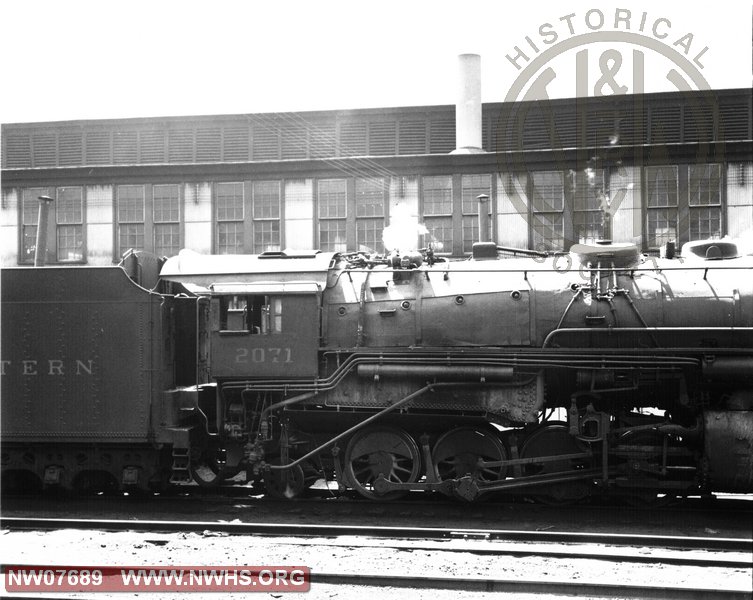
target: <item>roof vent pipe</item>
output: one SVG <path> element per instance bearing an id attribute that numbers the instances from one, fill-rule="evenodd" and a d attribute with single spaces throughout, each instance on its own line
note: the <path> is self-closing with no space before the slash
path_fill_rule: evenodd
<path id="1" fill-rule="evenodd" d="M 489 196 L 486 194 L 482 194 L 477 196 L 479 216 L 478 220 L 479 230 L 479 242 L 491 242 L 490 233 Z"/>
<path id="2" fill-rule="evenodd" d="M 44 266 L 46 262 L 47 248 L 47 234 L 49 215 L 49 210 L 50 206 L 53 201 L 51 197 L 45 195 L 37 197 L 40 202 L 39 207 L 37 228 L 36 243 L 34 259 L 34 267 Z"/>
<path id="3" fill-rule="evenodd" d="M 481 71 L 480 56 L 476 54 L 461 54 L 458 58 L 458 76 L 456 110 L 456 148 L 451 154 L 468 154 L 484 152 L 482 148 L 482 114 L 481 91 Z"/>

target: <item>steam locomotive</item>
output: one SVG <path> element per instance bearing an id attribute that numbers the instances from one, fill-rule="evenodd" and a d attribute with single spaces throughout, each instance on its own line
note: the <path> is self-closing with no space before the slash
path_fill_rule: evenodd
<path id="1" fill-rule="evenodd" d="M 270 495 L 293 498 L 321 479 L 382 502 L 412 491 L 437 492 L 469 501 L 496 493 L 561 504 L 603 493 L 643 501 L 714 492 L 753 492 L 753 262 L 729 242 L 715 240 L 686 244 L 680 257 L 656 259 L 624 244 L 575 245 L 569 253 L 524 252 L 517 257 L 491 243 L 478 243 L 470 260 L 446 261 L 429 251 L 383 256 L 313 252 L 269 252 L 256 256 L 207 256 L 185 251 L 163 263 L 144 253 L 130 253 L 119 266 L 15 268 L 2 270 L 2 471 L 5 485 L 71 487 L 83 490 L 163 488 L 172 484 L 220 485 L 240 482 L 260 484 Z"/>

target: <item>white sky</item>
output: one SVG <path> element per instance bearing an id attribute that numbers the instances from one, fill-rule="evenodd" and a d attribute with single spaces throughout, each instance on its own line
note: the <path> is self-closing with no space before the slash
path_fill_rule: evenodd
<path id="1" fill-rule="evenodd" d="M 559 18 L 572 12 L 576 33 L 587 33 L 585 13 L 595 7 L 607 15 L 604 30 L 610 30 L 617 6 L 632 11 L 632 30 L 636 30 L 644 10 L 649 22 L 665 17 L 668 45 L 689 32 L 693 34 L 689 59 L 708 45 L 701 73 L 713 89 L 751 87 L 751 2 L 676 2 L 528 1 L 519 3 L 485 0 L 381 0 L 368 3 L 352 1 L 129 0 L 7 0 L 0 3 L 2 90 L 0 94 L 0 121 L 7 123 L 78 119 L 222 114 L 443 104 L 455 103 L 456 54 L 470 51 L 482 55 L 482 101 L 502 101 L 518 73 L 504 55 L 514 53 L 514 45 L 525 47 L 525 35 L 542 45 L 538 27 L 551 22 L 565 39 L 568 26 Z M 661 75 L 646 83 L 646 92 L 674 90 Z M 574 96 L 565 89 L 560 95 Z"/>

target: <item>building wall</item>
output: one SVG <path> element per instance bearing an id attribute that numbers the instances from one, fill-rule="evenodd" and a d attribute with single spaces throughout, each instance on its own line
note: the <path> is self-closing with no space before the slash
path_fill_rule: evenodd
<path id="1" fill-rule="evenodd" d="M 130 191 L 143 189 L 143 242 L 140 248 L 166 255 L 185 247 L 201 253 L 320 248 L 327 250 L 381 252 L 396 248 L 404 251 L 432 244 L 438 253 L 459 257 L 469 254 L 471 244 L 478 239 L 475 193 L 460 190 L 468 181 L 490 181 L 492 239 L 504 247 L 563 250 L 573 243 L 587 243 L 604 236 L 599 211 L 590 210 L 591 228 L 579 229 L 577 210 L 585 195 L 594 195 L 594 191 L 573 184 L 571 172 L 546 170 L 558 185 L 545 193 L 563 196 L 560 209 L 546 215 L 537 210 L 541 172 L 491 173 L 435 172 L 430 174 L 400 175 L 378 178 L 348 177 L 307 177 L 241 180 L 240 174 L 233 183 L 210 180 L 154 184 L 152 179 L 131 179 L 128 183 L 56 186 L 52 180 L 42 185 L 4 188 L 0 213 L 2 265 L 33 264 L 34 236 L 24 237 L 25 225 L 19 227 L 24 197 L 27 203 L 26 219 L 36 219 L 39 193 L 53 196 L 48 239 L 48 263 L 104 265 L 119 261 L 121 250 L 130 247 L 131 238 L 121 239 L 121 229 L 133 226 L 130 221 L 121 223 Z M 700 202 L 688 174 L 694 165 L 676 164 L 659 167 L 622 167 L 611 170 L 604 180 L 609 198 L 613 241 L 637 244 L 646 251 L 658 251 L 659 242 L 671 239 L 679 243 L 703 237 L 753 238 L 753 162 L 711 163 L 721 177 L 718 191 L 703 191 Z M 243 214 L 237 216 L 239 234 L 243 239 L 236 248 L 223 246 L 220 221 L 223 186 L 234 185 L 242 192 Z M 160 188 L 180 189 L 176 202 L 175 232 L 171 251 L 158 252 Z M 254 201 L 259 200 L 259 183 L 279 189 L 279 207 L 273 207 L 273 219 L 261 219 Z M 64 217 L 65 194 L 80 189 L 85 217 L 80 225 L 69 225 Z M 648 178 L 665 170 L 672 174 L 669 206 L 650 198 L 653 187 Z M 59 249 L 62 229 L 81 228 L 81 250 L 67 255 Z M 367 189 L 385 189 L 382 197 L 368 199 L 364 213 L 359 192 L 364 183 L 379 183 Z M 270 245 L 259 242 L 259 227 L 271 224 L 280 230 Z M 552 213 L 558 220 L 556 226 L 548 223 Z M 675 221 L 665 227 L 665 214 Z M 332 197 L 332 185 L 342 193 Z M 442 197 L 449 199 L 442 209 Z"/>
<path id="2" fill-rule="evenodd" d="M 664 242 L 724 236 L 749 238 L 753 231 L 753 108 L 750 90 L 720 90 L 704 96 L 682 93 L 621 97 L 553 101 L 545 107 L 528 103 L 483 105 L 482 141 L 487 154 L 449 155 L 454 146 L 454 108 L 445 106 L 331 111 L 290 115 L 251 115 L 3 125 L 2 147 L 3 185 L 0 212 L 0 265 L 33 264 L 38 195 L 52 196 L 47 263 L 110 265 L 131 247 L 169 256 L 185 246 L 201 253 L 256 253 L 268 250 L 301 249 L 378 252 L 432 246 L 436 252 L 459 258 L 468 255 L 478 235 L 477 194 L 490 195 L 492 240 L 507 247 L 558 250 L 604 237 L 639 245 L 643 251 L 656 252 Z M 550 139 L 561 139 L 563 148 L 549 149 Z"/>

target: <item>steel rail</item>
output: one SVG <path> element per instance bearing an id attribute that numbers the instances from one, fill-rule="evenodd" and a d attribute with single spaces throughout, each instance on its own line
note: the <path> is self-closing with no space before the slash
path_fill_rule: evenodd
<path id="1" fill-rule="evenodd" d="M 753 553 L 753 538 L 706 537 L 692 536 L 660 536 L 641 534 L 629 534 L 481 529 L 465 529 L 419 527 L 297 524 L 239 522 L 101 519 L 78 519 L 22 517 L 1 517 L 0 527 L 12 530 L 52 530 L 61 529 L 166 532 L 209 531 L 239 535 L 319 537 L 348 536 L 431 540 L 448 539 L 476 539 L 517 542 L 588 544 L 600 544 L 616 546 L 644 546 L 693 550 L 712 550 Z"/>
<path id="2" fill-rule="evenodd" d="M 410 534 L 417 535 L 423 540 L 430 538 L 465 540 L 480 542 L 502 539 L 526 542 L 567 543 L 646 546 L 649 541 L 653 547 L 687 549 L 691 547 L 708 550 L 723 543 L 725 551 L 753 551 L 753 541 L 730 538 L 684 538 L 676 536 L 658 536 L 537 532 L 501 530 L 456 530 L 433 528 L 355 527 L 337 526 L 248 524 L 226 523 L 197 523 L 153 521 L 96 521 L 56 519 L 4 519 L 0 525 L 17 529 L 28 529 L 74 527 L 78 529 L 133 530 L 165 531 L 207 530 L 218 530 L 238 534 L 242 528 L 246 534 L 315 537 L 338 535 L 377 537 L 405 538 Z M 684 585 L 660 584 L 610 583 L 564 580 L 557 577 L 534 581 L 516 578 L 454 577 L 338 572 L 320 572 L 313 570 L 310 577 L 311 585 L 352 586 L 433 590 L 454 590 L 538 594 L 546 594 L 632 598 L 734 599 L 750 597 L 750 590 L 695 588 Z M 751 568 L 747 557 L 737 560 L 695 557 L 648 555 L 604 552 L 603 548 L 598 550 L 568 552 L 566 548 L 550 551 L 535 547 L 517 549 L 471 546 L 467 544 L 456 547 L 437 547 L 403 546 L 415 550 L 520 556 L 552 557 L 564 560 L 585 559 L 625 563 L 625 562 L 740 569 Z M 392 543 L 374 547 L 392 549 Z"/>
<path id="3" fill-rule="evenodd" d="M 310 585 L 355 586 L 362 588 L 377 588 L 376 596 L 386 587 L 416 590 L 458 591 L 537 595 L 564 597 L 585 597 L 583 596 L 645 600 L 750 600 L 751 592 L 745 590 L 703 589 L 675 586 L 622 584 L 614 583 L 579 582 L 568 580 L 547 579 L 543 580 L 491 579 L 480 577 L 446 577 L 381 575 L 315 572 L 310 573 Z M 45 595 L 33 594 L 34 600 L 60 600 L 61 594 Z M 2 597 L 11 600 L 20 600 L 32 597 L 28 594 L 10 594 L 6 592 Z"/>
<path id="4" fill-rule="evenodd" d="M 750 590 L 698 589 L 679 586 L 643 585 L 616 583 L 603 583 L 550 579 L 535 580 L 497 579 L 478 577 L 389 576 L 385 575 L 320 573 L 314 571 L 310 575 L 311 584 L 352 585 L 383 588 L 392 587 L 430 590 L 454 590 L 518 594 L 554 595 L 558 597 L 571 596 L 575 597 L 592 596 L 614 598 L 704 600 L 750 600 Z"/>

